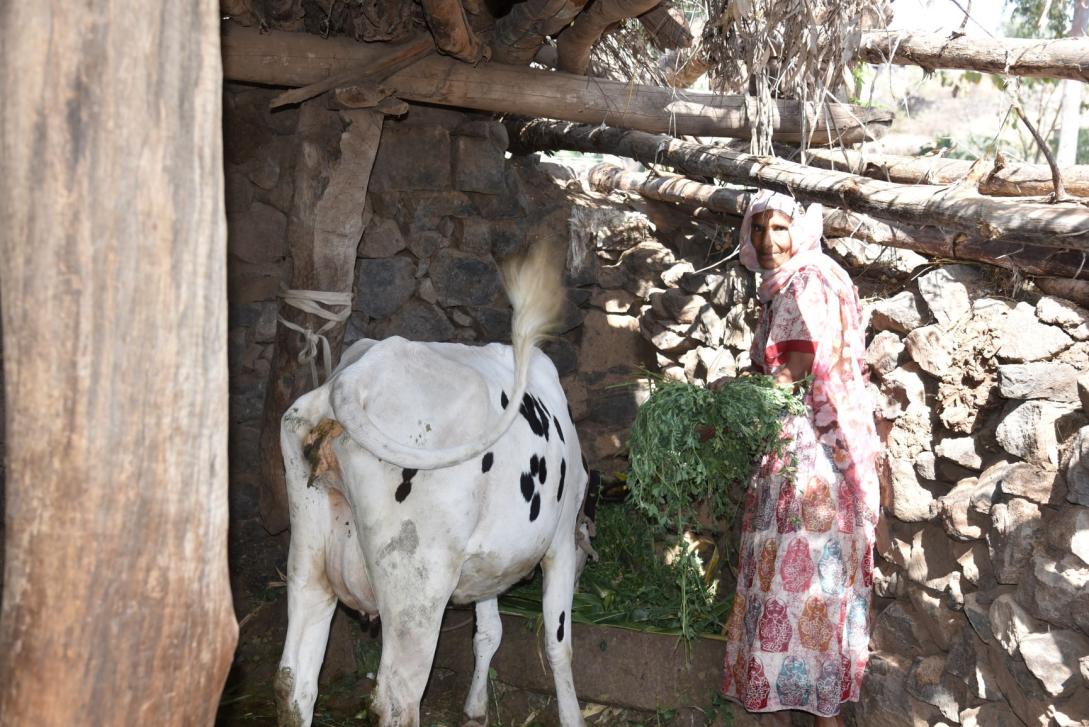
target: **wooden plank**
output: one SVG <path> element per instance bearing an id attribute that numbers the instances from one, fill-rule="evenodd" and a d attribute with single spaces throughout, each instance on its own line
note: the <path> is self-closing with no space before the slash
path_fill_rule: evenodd
<path id="1" fill-rule="evenodd" d="M 940 69 L 958 69 L 1005 75 L 1089 81 L 1089 44 L 1082 39 L 1060 39 L 982 38 L 975 36 L 952 37 L 942 34 L 929 34 L 898 31 L 871 31 L 863 34 L 858 53 L 859 58 L 871 63 L 892 63 L 902 65 L 917 65 L 929 71 Z"/>
<path id="2" fill-rule="evenodd" d="M 3 95 L 0 209 L 5 227 L 0 254 L 7 439 L 5 580 L 0 625 L 0 722 L 6 725 L 213 725 L 237 636 L 228 577 L 226 240 L 220 105 L 219 8 L 216 0 L 149 5 L 133 0 L 102 2 L 6 4 L 0 29 L 0 91 Z"/>
<path id="3" fill-rule="evenodd" d="M 380 138 L 383 116 L 378 110 L 331 112 L 315 101 L 304 104 L 300 113 L 294 195 L 287 235 L 292 261 L 291 289 L 352 294 L 355 275 L 356 252 L 366 222 L 365 205 L 369 179 Z M 284 530 L 289 524 L 282 455 L 280 451 L 280 418 L 295 399 L 315 386 L 310 367 L 298 361 L 306 339 L 299 333 L 282 324 L 278 327 L 264 406 L 259 447 L 264 468 L 259 503 L 263 526 L 272 534 Z M 327 321 L 280 302 L 280 318 L 317 332 Z M 334 361 L 338 359 L 346 324 L 340 323 L 326 332 Z"/>
<path id="4" fill-rule="evenodd" d="M 673 168 L 685 174 L 708 177 L 790 193 L 807 202 L 816 202 L 909 225 L 936 226 L 974 233 L 984 240 L 1009 240 L 1057 250 L 1089 251 L 1089 208 L 1077 203 L 1050 204 L 984 196 L 970 190 L 930 185 L 908 185 L 885 182 L 843 172 L 818 169 L 771 157 L 761 157 L 740 153 L 721 146 L 683 141 L 674 137 L 620 129 L 595 127 L 544 121 L 511 121 L 507 123 L 512 149 L 523 151 L 558 149 L 614 154 Z"/>

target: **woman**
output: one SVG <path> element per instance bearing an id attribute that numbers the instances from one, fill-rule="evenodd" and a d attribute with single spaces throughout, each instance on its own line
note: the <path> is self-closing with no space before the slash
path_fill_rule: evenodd
<path id="1" fill-rule="evenodd" d="M 763 307 L 751 353 L 753 367 L 787 386 L 812 375 L 806 398 L 808 415 L 788 418 L 784 423 L 785 456 L 765 458 L 748 492 L 743 516 L 738 588 L 728 624 L 723 693 L 752 712 L 803 710 L 817 715 L 816 725 L 842 725 L 839 709 L 843 701 L 857 701 L 868 654 L 868 611 L 872 582 L 872 551 L 879 496 L 875 464 L 878 442 L 862 370 L 865 342 L 857 293 L 847 273 L 821 251 L 822 209 L 814 204 L 806 212 L 789 196 L 762 191 L 750 203 L 741 227 L 741 262 L 763 276 L 758 295 Z M 789 725 L 786 712 L 774 716 L 774 723 Z"/>

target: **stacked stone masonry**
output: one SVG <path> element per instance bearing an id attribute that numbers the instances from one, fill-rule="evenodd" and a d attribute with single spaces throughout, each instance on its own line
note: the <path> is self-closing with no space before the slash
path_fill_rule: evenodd
<path id="1" fill-rule="evenodd" d="M 883 251 L 852 240 L 835 240 L 829 246 L 853 271 L 884 276 L 881 292 L 863 290 L 870 326 L 867 356 L 874 407 L 885 450 L 880 469 L 884 510 L 877 549 L 871 666 L 854 719 L 858 725 L 1089 725 L 1089 421 L 1089 312 L 1059 298 L 997 290 L 987 272 L 964 265 L 931 265 L 913 253 Z M 369 218 L 358 249 L 354 300 L 345 343 L 367 336 L 478 343 L 509 340 L 510 311 L 498 278 L 498 263 L 528 244 L 554 244 L 568 253 L 568 299 L 561 332 L 546 348 L 561 374 L 588 460 L 607 475 L 623 470 L 626 433 L 647 390 L 641 370 L 702 384 L 745 368 L 757 312 L 752 275 L 732 261 L 709 267 L 732 247 L 733 230 L 700 223 L 684 212 L 621 195 L 601 196 L 585 190 L 571 171 L 556 163 L 507 158 L 505 127 L 489 118 L 414 105 L 405 117 L 386 121 L 368 192 Z M 268 112 L 269 91 L 238 87 L 225 93 L 229 249 L 232 517 L 252 516 L 256 508 L 257 437 L 276 328 L 277 289 L 290 275 L 285 238 L 291 206 L 297 111 Z"/>

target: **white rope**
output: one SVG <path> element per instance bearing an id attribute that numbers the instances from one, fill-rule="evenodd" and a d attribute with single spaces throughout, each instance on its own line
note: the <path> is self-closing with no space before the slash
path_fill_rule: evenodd
<path id="1" fill-rule="evenodd" d="M 350 316 L 352 296 L 348 293 L 290 289 L 281 288 L 279 296 L 284 303 L 304 312 L 328 321 L 316 331 L 307 326 L 298 325 L 278 316 L 279 323 L 303 335 L 305 343 L 297 358 L 300 364 L 308 364 L 314 387 L 320 386 L 316 362 L 318 356 L 320 343 L 326 381 L 331 375 L 332 368 L 330 344 L 325 334 L 336 325 L 343 322 Z M 345 308 L 342 312 L 337 313 L 322 306 Z"/>

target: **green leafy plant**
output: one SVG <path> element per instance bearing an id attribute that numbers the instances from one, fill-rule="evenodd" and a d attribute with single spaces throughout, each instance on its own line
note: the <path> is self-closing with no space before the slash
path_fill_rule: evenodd
<path id="1" fill-rule="evenodd" d="M 731 380 L 715 390 L 669 380 L 655 379 L 653 393 L 640 409 L 630 433 L 629 482 L 631 502 L 662 531 L 677 534 L 706 527 L 707 519 L 725 523 L 732 521 L 742 494 L 762 456 L 772 453 L 782 456 L 785 444 L 780 438 L 784 416 L 806 412 L 800 395 L 789 388 L 777 385 L 770 376 L 754 375 Z"/>

